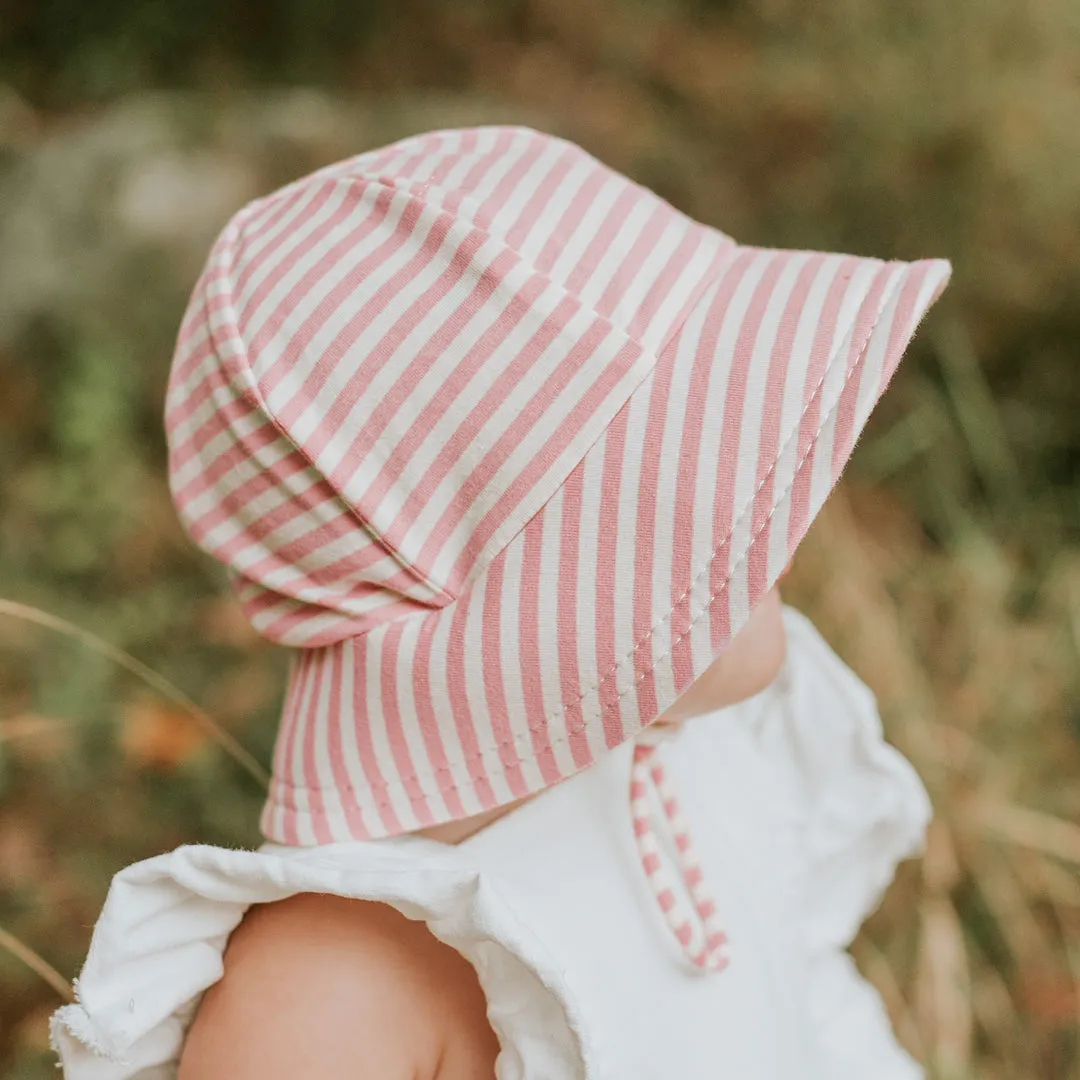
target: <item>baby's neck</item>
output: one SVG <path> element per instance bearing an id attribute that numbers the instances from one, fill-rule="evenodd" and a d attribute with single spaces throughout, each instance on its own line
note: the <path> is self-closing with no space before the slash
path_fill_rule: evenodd
<path id="1" fill-rule="evenodd" d="M 522 805 L 534 796 L 524 798 L 463 819 L 448 822 L 418 830 L 416 834 L 445 844 L 454 845 L 459 844 L 494 822 Z"/>
<path id="2" fill-rule="evenodd" d="M 414 834 L 449 845 L 457 845 L 471 837 L 483 829 L 537 796 L 532 795 L 469 817 L 432 826 L 419 830 Z M 668 720 L 662 717 L 654 723 L 661 725 L 676 725 L 693 718 L 691 715 L 683 715 L 677 720 Z M 710 712 L 715 710 L 704 710 Z"/>

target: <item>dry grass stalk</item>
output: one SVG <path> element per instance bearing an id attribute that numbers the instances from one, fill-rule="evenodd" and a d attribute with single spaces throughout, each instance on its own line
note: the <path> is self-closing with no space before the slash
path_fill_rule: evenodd
<path id="1" fill-rule="evenodd" d="M 182 709 L 242 768 L 264 788 L 269 787 L 269 772 L 235 738 L 176 686 L 130 654 L 96 635 L 61 618 L 31 606 L 0 598 L 0 614 L 50 629 L 74 639 L 130 672 Z"/>
<path id="2" fill-rule="evenodd" d="M 75 1001 L 72 985 L 55 969 L 36 952 L 10 932 L 0 928 L 0 949 L 4 950 L 27 966 L 62 997 L 67 1002 Z"/>

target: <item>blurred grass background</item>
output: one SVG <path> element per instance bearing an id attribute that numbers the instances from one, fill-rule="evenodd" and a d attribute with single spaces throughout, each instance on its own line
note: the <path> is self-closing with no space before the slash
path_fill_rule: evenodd
<path id="1" fill-rule="evenodd" d="M 160 411 L 173 336 L 188 292 L 215 231 L 240 203 L 321 164 L 430 126 L 518 120 L 571 137 L 693 214 L 748 243 L 953 259 L 956 274 L 857 452 L 845 488 L 814 527 L 789 578 L 788 599 L 805 609 L 879 695 L 889 733 L 925 775 L 938 811 L 923 863 L 907 866 L 855 949 L 861 966 L 882 990 L 902 1038 L 938 1080 L 1080 1078 L 1080 503 L 1080 6 L 1073 0 L 839 0 L 820 6 L 788 0 L 404 0 L 342 4 L 322 0 L 0 0 L 0 597 L 63 617 L 129 652 L 198 702 L 262 761 L 268 758 L 286 658 L 247 629 L 215 568 L 180 535 L 165 489 Z M 54 1076 L 45 1027 L 59 994 L 14 953 L 27 948 L 69 979 L 76 972 L 111 874 L 126 863 L 189 840 L 253 845 L 260 788 L 171 700 L 83 643 L 27 620 L 12 604 L 0 609 L 0 929 L 0 1055 L 0 1076 L 20 1080 Z"/>

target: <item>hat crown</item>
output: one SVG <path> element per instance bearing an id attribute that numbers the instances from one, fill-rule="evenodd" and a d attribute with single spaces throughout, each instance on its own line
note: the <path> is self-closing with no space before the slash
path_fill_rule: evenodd
<path id="1" fill-rule="evenodd" d="M 254 626 L 276 641 L 317 646 L 364 632 L 376 625 L 450 603 L 549 499 L 637 386 L 716 271 L 731 242 L 565 141 L 522 128 L 484 128 L 424 134 L 321 170 L 243 209 L 222 231 L 189 305 L 177 348 L 166 409 L 172 488 L 181 516 L 197 542 L 230 567 Z"/>

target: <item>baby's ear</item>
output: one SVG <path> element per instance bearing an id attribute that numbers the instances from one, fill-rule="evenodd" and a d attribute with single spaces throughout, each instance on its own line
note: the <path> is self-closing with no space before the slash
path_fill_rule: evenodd
<path id="1" fill-rule="evenodd" d="M 355 1080 L 447 1080 L 492 1076 L 499 1045 L 486 1019 L 486 1004 L 473 968 L 456 951 L 435 939 L 424 923 L 412 921 L 386 905 L 325 895 L 302 894 L 281 902 L 253 907 L 232 936 L 224 957 L 224 976 L 205 994 L 184 1046 L 178 1080 L 295 1080 L 300 1077 L 351 1077 Z M 439 1063 L 461 1062 L 455 1074 Z"/>

